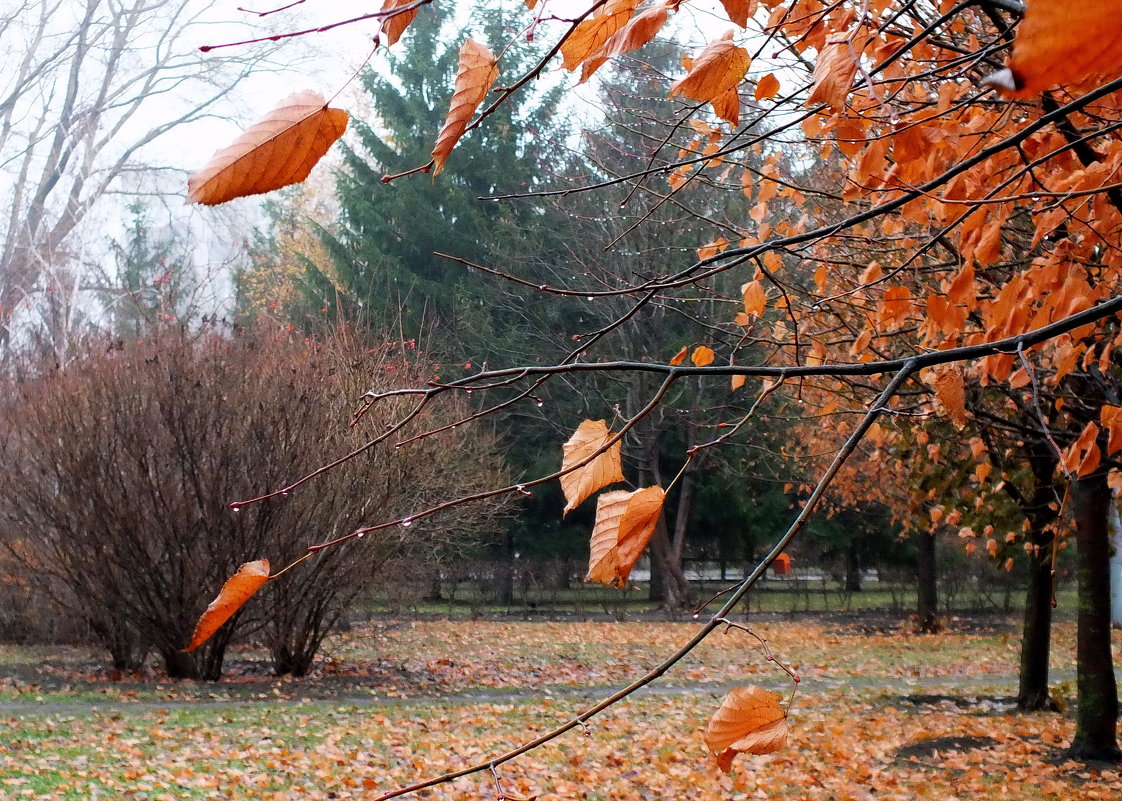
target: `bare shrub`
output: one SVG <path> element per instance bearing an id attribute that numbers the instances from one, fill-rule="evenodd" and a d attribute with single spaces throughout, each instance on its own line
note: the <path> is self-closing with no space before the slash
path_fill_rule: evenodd
<path id="1" fill-rule="evenodd" d="M 65 583 L 74 613 L 85 619 L 121 667 L 150 647 L 160 653 L 169 676 L 218 678 L 226 648 L 237 635 L 259 634 L 270 649 L 277 672 L 304 674 L 324 638 L 359 591 L 375 580 L 380 563 L 403 548 L 436 547 L 484 532 L 490 519 L 476 508 L 385 530 L 311 557 L 274 583 L 195 654 L 181 652 L 201 611 L 240 562 L 266 556 L 276 569 L 302 555 L 308 546 L 374 521 L 404 517 L 438 494 L 460 494 L 495 478 L 500 465 L 489 437 L 449 430 L 402 448 L 370 452 L 283 497 L 233 510 L 228 504 L 277 488 L 362 444 L 370 435 L 347 425 L 357 397 L 370 386 L 382 389 L 420 377 L 417 354 L 391 356 L 386 348 L 365 349 L 340 334 L 324 342 L 259 335 L 226 339 L 165 333 L 153 341 L 95 351 L 65 370 L 24 378 L 12 384 L 0 427 L 4 463 L 11 466 L 0 478 L 0 494 L 10 529 L 20 531 L 24 569 Z M 466 413 L 451 403 L 447 415 Z"/>

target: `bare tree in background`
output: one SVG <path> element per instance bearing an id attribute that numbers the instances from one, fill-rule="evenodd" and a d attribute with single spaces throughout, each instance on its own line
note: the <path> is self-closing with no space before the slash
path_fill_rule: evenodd
<path id="1" fill-rule="evenodd" d="M 130 176 L 152 167 L 141 162 L 142 150 L 176 127 L 216 114 L 221 100 L 239 80 L 267 66 L 268 49 L 239 48 L 232 55 L 198 53 L 195 32 L 204 30 L 204 16 L 215 4 L 209 0 L 23 0 L 0 14 L 0 55 L 5 67 L 0 83 L 0 354 L 6 359 L 17 322 L 32 309 L 41 313 L 59 358 L 65 358 L 65 338 L 58 335 L 74 325 L 82 283 L 74 245 L 83 222 L 89 220 L 100 203 Z"/>

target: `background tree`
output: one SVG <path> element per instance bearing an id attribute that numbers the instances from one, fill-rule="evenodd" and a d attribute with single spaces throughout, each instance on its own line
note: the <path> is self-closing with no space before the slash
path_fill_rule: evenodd
<path id="1" fill-rule="evenodd" d="M 363 439 L 345 424 L 361 387 L 393 387 L 402 375 L 416 377 L 427 365 L 406 367 L 404 358 L 362 348 L 341 335 L 323 344 L 266 332 L 227 341 L 205 333 L 196 339 L 169 328 L 124 349 L 102 344 L 65 370 L 30 375 L 13 385 L 2 420 L 5 462 L 13 465 L 0 480 L 5 517 L 21 534 L 28 571 L 56 576 L 68 589 L 73 612 L 88 620 L 119 667 L 131 667 L 151 647 L 160 654 L 170 677 L 218 678 L 226 648 L 235 637 L 258 631 L 270 649 L 277 673 L 306 673 L 322 641 L 360 591 L 376 579 L 379 564 L 411 542 L 436 547 L 452 530 L 460 543 L 487 532 L 493 508 L 470 510 L 438 525 L 426 521 L 366 538 L 346 555 L 329 551 L 300 565 L 266 590 L 266 602 L 220 630 L 198 653 L 182 653 L 198 615 L 246 554 L 270 559 L 277 568 L 301 555 L 314 540 L 329 540 L 386 511 L 402 516 L 439 493 L 463 493 L 497 474 L 500 463 L 487 437 L 463 437 L 453 432 L 429 438 L 397 456 L 367 455 L 340 468 L 332 485 L 273 504 L 230 510 L 230 502 L 256 494 L 262 485 L 278 485 L 350 450 Z M 242 458 L 247 451 L 260 454 L 252 463 Z M 451 471 L 446 452 L 456 452 Z"/>

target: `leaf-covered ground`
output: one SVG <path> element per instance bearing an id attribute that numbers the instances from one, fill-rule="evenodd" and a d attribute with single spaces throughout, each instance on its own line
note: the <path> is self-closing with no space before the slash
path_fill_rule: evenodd
<path id="1" fill-rule="evenodd" d="M 688 636 L 689 626 L 663 623 L 532 623 L 417 621 L 379 624 L 338 637 L 317 677 L 285 682 L 243 675 L 221 684 L 180 686 L 129 680 L 110 685 L 117 692 L 97 695 L 88 670 L 73 652 L 44 672 L 28 673 L 33 651 L 0 650 L 0 670 L 24 660 L 22 680 L 9 681 L 0 716 L 0 798 L 270 799 L 371 798 L 380 791 L 484 759 L 571 716 L 602 685 L 615 685 Z M 720 773 L 702 745 L 701 732 L 729 682 L 757 683 L 785 691 L 790 685 L 743 633 L 722 634 L 695 659 L 669 673 L 660 690 L 644 691 L 594 720 L 586 734 L 578 731 L 497 771 L 502 789 L 510 799 L 539 795 L 562 799 L 774 798 L 781 799 L 1117 799 L 1122 791 L 1122 773 L 1065 762 L 1062 749 L 1073 735 L 1070 713 L 1014 714 L 1007 701 L 1015 674 L 1017 637 L 1005 626 L 920 637 L 828 623 L 774 623 L 755 627 L 781 659 L 797 664 L 805 679 L 793 705 L 789 747 L 769 757 L 738 757 L 729 776 Z M 499 798 L 490 773 L 421 794 L 425 798 Z M 1055 665 L 1062 678 L 1071 670 L 1072 628 L 1059 626 Z"/>

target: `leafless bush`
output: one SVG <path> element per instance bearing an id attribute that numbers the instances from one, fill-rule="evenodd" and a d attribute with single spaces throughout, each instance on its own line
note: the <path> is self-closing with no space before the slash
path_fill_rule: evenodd
<path id="1" fill-rule="evenodd" d="M 198 615 L 239 563 L 266 556 L 276 569 L 303 554 L 308 546 L 372 521 L 404 517 L 438 493 L 456 495 L 489 482 L 500 467 L 491 441 L 473 429 L 471 439 L 455 430 L 404 447 L 368 453 L 285 496 L 232 511 L 228 504 L 280 487 L 361 444 L 370 434 L 347 426 L 357 395 L 371 386 L 386 390 L 403 374 L 413 382 L 420 376 L 416 353 L 361 348 L 342 335 L 320 344 L 276 335 L 192 339 L 169 333 L 135 346 L 103 348 L 65 370 L 12 382 L 0 424 L 0 451 L 9 468 L 0 478 L 0 497 L 9 531 L 20 531 L 24 570 L 63 581 L 76 614 L 87 620 L 120 667 L 150 648 L 160 653 L 170 676 L 218 678 L 226 646 L 237 636 L 259 633 L 271 651 L 277 672 L 305 673 L 322 640 L 357 593 L 376 579 L 379 565 L 390 555 L 423 546 L 430 549 L 477 535 L 488 527 L 488 517 L 475 508 L 386 530 L 321 553 L 294 568 L 283 581 L 268 583 L 261 596 L 195 654 L 182 653 Z M 453 403 L 446 414 L 465 413 Z"/>

